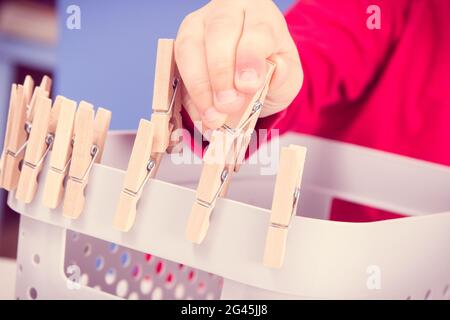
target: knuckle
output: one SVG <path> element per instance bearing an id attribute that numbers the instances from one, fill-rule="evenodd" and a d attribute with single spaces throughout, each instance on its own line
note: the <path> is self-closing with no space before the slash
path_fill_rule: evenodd
<path id="1" fill-rule="evenodd" d="M 209 81 L 207 78 L 194 78 L 189 81 L 186 85 L 188 87 L 189 95 L 192 97 L 197 97 L 202 96 L 209 93 L 211 89 Z"/>
<path id="2" fill-rule="evenodd" d="M 210 76 L 213 80 L 217 78 L 221 78 L 221 79 L 229 77 L 232 77 L 234 69 L 234 61 L 232 61 L 224 59 L 214 59 L 217 61 L 213 61 L 212 65 L 210 69 Z"/>

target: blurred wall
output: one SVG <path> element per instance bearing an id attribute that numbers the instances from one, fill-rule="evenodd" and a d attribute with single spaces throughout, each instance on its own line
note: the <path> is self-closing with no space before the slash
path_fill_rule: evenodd
<path id="1" fill-rule="evenodd" d="M 155 56 L 157 38 L 174 38 L 179 25 L 185 15 L 209 2 L 205 0 L 165 0 L 161 1 L 135 0 L 126 1 L 122 0 L 58 0 L 59 38 L 57 51 L 56 92 L 78 101 L 85 100 L 92 103 L 97 107 L 106 107 L 113 111 L 112 129 L 136 129 L 140 118 L 148 118 L 151 112 Z M 66 27 L 67 9 L 71 5 L 78 5 L 81 13 L 81 30 L 70 30 Z M 286 10 L 293 0 L 275 0 L 282 10 Z"/>

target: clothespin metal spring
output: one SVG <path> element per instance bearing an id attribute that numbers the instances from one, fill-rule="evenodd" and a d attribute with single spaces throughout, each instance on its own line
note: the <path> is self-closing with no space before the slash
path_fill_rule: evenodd
<path id="1" fill-rule="evenodd" d="M 294 199 L 293 204 L 292 210 L 289 223 L 285 224 L 283 224 L 272 222 L 270 224 L 271 227 L 282 229 L 287 229 L 289 226 L 293 216 L 294 216 L 297 210 L 298 202 L 300 194 L 300 188 L 296 188 L 294 193 L 293 196 Z"/>
<path id="2" fill-rule="evenodd" d="M 94 144 L 95 145 L 92 145 L 90 153 L 92 158 L 91 159 L 90 163 L 82 177 L 80 178 L 69 175 L 69 179 L 75 182 L 79 183 L 83 183 L 90 172 L 99 152 L 99 150 L 98 146 Z"/>
<path id="3" fill-rule="evenodd" d="M 248 117 L 242 124 L 242 125 L 237 128 L 234 129 L 230 127 L 225 124 L 221 127 L 224 129 L 228 132 L 234 136 L 237 136 L 241 134 L 244 129 L 262 108 L 263 104 L 258 100 L 253 105 L 251 114 Z"/>
<path id="4" fill-rule="evenodd" d="M 179 83 L 180 83 L 179 79 L 175 77 L 173 80 L 172 84 L 173 92 L 171 98 L 170 104 L 168 109 L 164 111 L 158 110 L 154 110 L 153 113 L 158 114 L 166 115 L 170 115 L 175 104 L 176 97 L 179 87 Z"/>
<path id="5" fill-rule="evenodd" d="M 124 188 L 123 191 L 124 192 L 132 196 L 135 196 L 141 193 L 142 190 L 148 181 L 151 176 L 152 173 L 156 166 L 156 161 L 152 159 L 151 158 L 147 164 L 146 170 L 147 168 L 147 173 L 144 179 L 136 192 L 128 188 Z"/>
<path id="6" fill-rule="evenodd" d="M 24 152 L 28 144 L 28 138 L 27 138 L 25 142 L 15 151 L 7 150 L 6 154 L 7 154 L 13 157 L 13 158 L 17 158 L 22 152 Z M 27 134 L 28 137 L 30 134 L 32 126 L 30 122 L 26 122 L 24 128 Z"/>
<path id="7" fill-rule="evenodd" d="M 52 134 L 48 134 L 46 137 L 45 142 L 47 146 L 46 150 L 45 151 L 42 156 L 36 164 L 31 163 L 26 161 L 24 161 L 24 165 L 25 165 L 33 169 L 35 169 L 41 166 L 49 152 L 53 144 L 54 140 L 54 135 Z M 28 139 L 27 141 L 24 145 L 28 143 Z"/>
<path id="8" fill-rule="evenodd" d="M 196 200 L 198 204 L 207 208 L 208 208 L 212 207 L 219 196 L 225 184 L 228 177 L 229 177 L 229 173 L 227 168 L 226 168 L 222 171 L 221 176 L 221 183 L 213 198 L 214 199 L 210 202 L 203 200 L 199 198 L 196 198 Z"/>

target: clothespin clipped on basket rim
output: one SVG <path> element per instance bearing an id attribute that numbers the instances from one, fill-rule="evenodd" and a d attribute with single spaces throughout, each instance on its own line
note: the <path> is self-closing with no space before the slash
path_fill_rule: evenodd
<path id="1" fill-rule="evenodd" d="M 161 39 L 158 41 L 153 100 L 153 110 L 151 121 L 141 119 L 126 172 L 113 223 L 115 228 L 124 232 L 129 231 L 134 224 L 137 211 L 137 205 L 145 186 L 149 179 L 155 176 L 163 155 L 176 141 L 171 140 L 172 132 L 180 126 L 181 122 L 179 113 L 181 106 L 179 98 L 179 89 L 181 85 L 178 75 L 174 58 L 174 41 L 170 39 Z"/>
<path id="2" fill-rule="evenodd" d="M 41 95 L 37 95 L 32 107 L 34 112 L 33 121 L 30 132 L 27 146 L 16 192 L 16 198 L 25 203 L 30 203 L 34 198 L 37 188 L 38 183 L 37 179 L 43 164 L 53 144 L 57 121 L 60 108 L 59 100 L 54 105 L 52 109 L 52 100 Z"/>
<path id="3" fill-rule="evenodd" d="M 243 158 L 264 102 L 275 67 L 272 62 L 267 61 L 267 73 L 265 81 L 261 89 L 257 91 L 241 114 L 228 118 L 224 125 L 219 129 L 214 131 L 208 148 L 203 159 L 203 166 L 196 194 L 196 200 L 192 207 L 190 215 L 188 219 L 186 230 L 186 238 L 193 243 L 200 244 L 206 236 L 209 226 L 209 221 L 217 199 L 223 195 L 230 178 L 231 174 L 239 169 L 240 162 Z"/>
<path id="4" fill-rule="evenodd" d="M 30 75 L 26 77 L 23 85 L 19 85 L 13 84 L 11 90 L 10 103 L 3 150 L 1 162 L 1 187 L 9 191 L 15 190 L 17 187 L 21 170 L 20 165 L 22 162 L 28 142 L 28 137 L 31 130 L 33 115 L 32 110 L 38 96 L 48 97 L 51 84 L 51 78 L 44 76 L 39 87 L 34 88 L 34 82 Z"/>
<path id="5" fill-rule="evenodd" d="M 63 204 L 63 215 L 68 218 L 72 219 L 76 219 L 81 215 L 85 202 L 84 190 L 88 182 L 90 173 L 94 163 L 100 163 L 111 118 L 111 111 L 100 107 L 95 114 L 94 108 L 92 104 L 82 101 L 79 106 L 75 116 L 74 131 L 74 139 L 73 148 Z"/>
<path id="6" fill-rule="evenodd" d="M 20 174 L 20 170 L 19 166 L 23 158 L 24 152 L 26 146 L 28 133 L 28 128 L 26 120 L 26 106 L 27 102 L 24 93 L 24 86 L 13 84 L 11 89 L 9 110 L 3 149 L 1 163 L 1 186 L 8 191 L 16 189 Z"/>
<path id="7" fill-rule="evenodd" d="M 273 197 L 270 221 L 266 238 L 265 248 L 263 262 L 264 265 L 271 268 L 281 268 L 283 264 L 285 255 L 288 232 L 289 227 L 297 208 L 307 148 L 295 145 L 289 145 L 291 146 L 282 148 Z"/>
<path id="8" fill-rule="evenodd" d="M 50 159 L 50 167 L 47 173 L 46 183 L 44 187 L 43 204 L 49 208 L 54 208 L 58 207 L 62 199 L 64 188 L 63 183 L 68 171 L 69 166 L 71 159 L 73 139 L 73 131 L 76 109 L 77 105 L 76 102 L 61 96 L 58 96 L 55 101 L 55 106 L 60 106 L 59 115 L 56 121 L 56 127 L 54 137 L 54 141 L 52 149 L 52 153 Z"/>

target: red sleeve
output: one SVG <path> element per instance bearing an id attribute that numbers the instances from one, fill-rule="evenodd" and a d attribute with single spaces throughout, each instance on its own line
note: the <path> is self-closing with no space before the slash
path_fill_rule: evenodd
<path id="1" fill-rule="evenodd" d="M 262 120 L 258 124 L 258 128 L 279 129 L 281 134 L 287 131 L 299 131 L 301 127 L 307 132 L 317 125 L 318 114 L 325 108 L 351 106 L 353 102 L 364 99 L 364 95 L 369 94 L 372 86 L 376 81 L 394 50 L 402 30 L 408 6 L 406 0 L 346 0 L 342 1 L 330 0 L 300 0 L 286 13 L 286 18 L 289 29 L 298 49 L 304 74 L 304 80 L 302 88 L 299 94 L 287 110 Z M 381 30 L 370 30 L 366 25 L 369 15 L 366 9 L 372 5 L 376 5 L 380 8 L 381 16 Z M 300 109 L 306 110 L 300 116 Z"/>
<path id="2" fill-rule="evenodd" d="M 298 49 L 304 74 L 304 80 L 302 88 L 299 94 L 289 107 L 281 112 L 268 117 L 259 119 L 256 129 L 265 129 L 267 133 L 267 139 L 258 140 L 258 145 L 268 140 L 275 134 L 282 134 L 288 131 L 314 132 L 312 128 L 318 124 L 318 114 L 325 108 L 335 108 L 350 107 L 370 93 L 373 85 L 394 52 L 396 44 L 400 37 L 408 7 L 408 0 L 346 0 L 342 1 L 330 0 L 300 0 L 287 12 L 286 18 L 289 29 Z M 381 16 L 381 30 L 370 30 L 366 25 L 369 15 L 366 9 L 372 5 L 376 5 L 380 8 Z"/>

